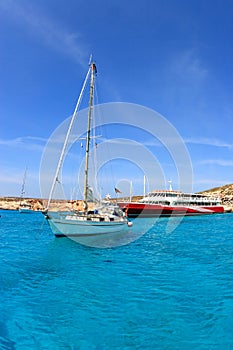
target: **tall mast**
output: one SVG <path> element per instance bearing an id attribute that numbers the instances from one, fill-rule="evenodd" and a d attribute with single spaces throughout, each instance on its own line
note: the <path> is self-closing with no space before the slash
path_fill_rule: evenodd
<path id="1" fill-rule="evenodd" d="M 94 80 L 96 72 L 96 67 L 94 63 L 91 63 L 91 72 L 90 91 L 89 105 L 88 116 L 87 132 L 86 141 L 86 149 L 85 164 L 85 168 L 84 187 L 84 199 L 83 206 L 85 211 L 87 211 L 88 207 L 87 201 L 88 191 L 88 178 L 89 162 L 89 158 L 90 140 L 91 124 L 91 120 L 93 105 L 94 84 Z"/>
<path id="2" fill-rule="evenodd" d="M 130 204 L 132 200 L 133 187 L 132 181 L 132 179 L 130 182 Z"/>
<path id="3" fill-rule="evenodd" d="M 26 167 L 24 174 L 22 187 L 21 191 L 20 204 L 21 204 L 23 198 L 25 193 L 25 187 L 26 179 L 27 169 Z"/>
<path id="4" fill-rule="evenodd" d="M 146 192 L 146 176 L 144 173 L 144 191 L 143 192 L 145 198 Z"/>

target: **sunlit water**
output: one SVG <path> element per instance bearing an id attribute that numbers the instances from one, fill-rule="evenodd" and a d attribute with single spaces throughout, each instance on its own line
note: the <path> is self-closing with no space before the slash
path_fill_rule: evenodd
<path id="1" fill-rule="evenodd" d="M 186 350 L 233 349 L 233 214 L 192 217 L 185 218 L 174 231 L 167 233 L 166 227 L 169 219 L 159 219 L 154 226 L 143 236 L 130 244 L 116 248 L 101 249 L 86 247 L 66 238 L 54 238 L 41 213 L 25 214 L 8 211 L 0 211 L 0 287 L 1 291 L 0 308 L 0 349 L 40 349 L 96 349 L 100 350 L 123 349 L 147 349 Z M 140 231 L 140 224 L 144 228 L 146 218 L 134 224 L 134 230 Z"/>

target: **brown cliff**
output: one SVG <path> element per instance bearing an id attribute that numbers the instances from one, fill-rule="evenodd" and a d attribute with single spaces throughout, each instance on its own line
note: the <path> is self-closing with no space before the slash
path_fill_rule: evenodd
<path id="1" fill-rule="evenodd" d="M 224 207 L 226 211 L 233 211 L 233 184 L 229 184 L 220 187 L 216 187 L 205 191 L 199 192 L 204 194 L 211 195 L 219 196 Z M 75 201 L 57 200 L 52 200 L 50 206 L 51 210 L 57 210 L 55 211 L 64 210 L 69 210 L 73 209 L 78 210 L 82 210 L 82 204 L 83 204 L 82 200 Z M 21 199 L 17 197 L 0 197 L 0 209 L 11 210 L 18 210 L 19 208 Z M 29 204 L 33 210 L 37 211 L 41 211 L 45 209 L 47 204 L 47 200 L 36 198 L 24 198 L 23 202 Z M 142 196 L 134 196 L 132 199 L 133 201 L 138 200 L 142 198 Z"/>

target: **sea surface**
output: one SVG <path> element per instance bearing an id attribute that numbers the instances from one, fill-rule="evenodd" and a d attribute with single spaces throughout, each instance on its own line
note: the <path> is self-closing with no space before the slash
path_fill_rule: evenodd
<path id="1" fill-rule="evenodd" d="M 149 231 L 132 243 L 119 247 L 103 249 L 93 248 L 81 245 L 67 238 L 55 238 L 41 213 L 26 214 L 10 211 L 0 211 L 0 349 L 35 350 L 51 349 L 78 350 L 152 349 L 167 350 L 223 350 L 233 350 L 233 214 L 219 214 L 184 218 L 174 230 L 167 230 L 168 224 L 177 219 L 160 218 L 150 225 Z M 136 221 L 133 229 L 139 232 L 148 224 L 148 219 L 141 219 Z"/>

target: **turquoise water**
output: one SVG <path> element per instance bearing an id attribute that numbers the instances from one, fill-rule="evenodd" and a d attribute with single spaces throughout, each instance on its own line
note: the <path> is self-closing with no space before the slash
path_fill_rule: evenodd
<path id="1" fill-rule="evenodd" d="M 116 248 L 100 249 L 82 246 L 67 238 L 54 238 L 41 213 L 29 214 L 21 214 L 9 211 L 0 211 L 0 288 L 1 292 L 0 307 L 0 349 L 15 349 L 19 350 L 36 349 L 96 349 L 100 350 L 123 349 L 147 349 L 186 350 L 233 349 L 233 214 L 193 217 L 185 218 L 174 231 L 167 233 L 166 228 L 169 219 L 159 219 L 153 227 L 141 238 L 130 244 Z M 134 224 L 134 230 L 141 230 L 146 223 L 144 218 Z"/>

